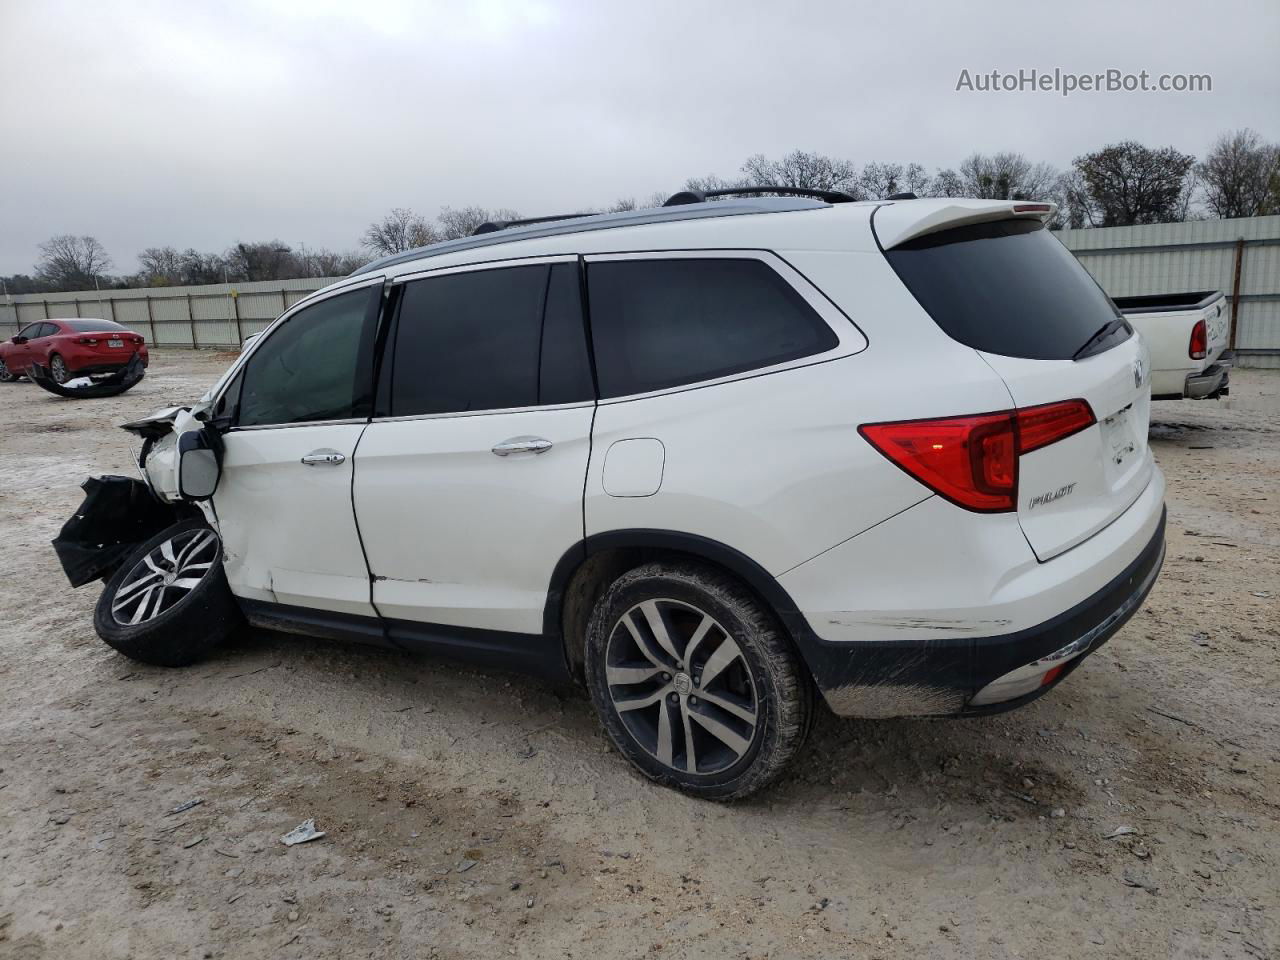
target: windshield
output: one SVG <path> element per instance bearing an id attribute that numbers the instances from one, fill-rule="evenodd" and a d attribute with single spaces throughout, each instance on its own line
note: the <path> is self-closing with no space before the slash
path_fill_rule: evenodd
<path id="1" fill-rule="evenodd" d="M 969 225 L 924 236 L 884 252 L 896 273 L 932 318 L 951 338 L 979 350 L 1006 356 L 1033 359 L 1074 359 L 1100 353 L 1129 338 L 1133 331 L 1124 321 L 1083 349 L 1104 327 L 1121 316 L 1116 307 L 1077 260 L 1039 221 L 1018 219 Z"/>

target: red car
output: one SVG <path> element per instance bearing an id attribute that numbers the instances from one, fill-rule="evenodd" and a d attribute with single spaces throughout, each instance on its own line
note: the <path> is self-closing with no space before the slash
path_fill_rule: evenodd
<path id="1" fill-rule="evenodd" d="M 9 340 L 0 342 L 0 382 L 7 382 L 28 374 L 33 363 L 46 367 L 54 380 L 61 384 L 82 376 L 116 372 L 128 364 L 135 354 L 139 355 L 145 367 L 149 359 L 144 337 L 113 321 L 101 319 L 75 318 L 71 319 L 50 319 L 29 324 Z"/>

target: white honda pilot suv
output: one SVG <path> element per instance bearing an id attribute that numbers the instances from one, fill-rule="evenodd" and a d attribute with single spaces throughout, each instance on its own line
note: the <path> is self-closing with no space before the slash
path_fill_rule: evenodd
<path id="1" fill-rule="evenodd" d="M 486 225 L 474 236 L 381 259 L 287 309 L 198 403 L 125 425 L 142 437 L 146 485 L 123 478 L 91 478 L 86 502 L 55 542 L 72 583 L 107 580 L 94 620 L 102 639 L 131 658 L 169 666 L 192 662 L 244 619 L 257 626 L 440 653 L 586 685 L 611 741 L 645 776 L 708 798 L 740 798 L 768 784 L 801 749 L 818 699 L 842 717 L 966 716 L 1020 706 L 1059 683 L 1133 614 L 1155 581 L 1164 555 L 1164 480 L 1148 449 L 1149 388 L 1147 351 L 1108 298 L 1044 225 L 1050 204 L 904 197 L 863 203 L 835 193 L 764 187 L 723 199 L 679 193 L 660 209 Z"/>

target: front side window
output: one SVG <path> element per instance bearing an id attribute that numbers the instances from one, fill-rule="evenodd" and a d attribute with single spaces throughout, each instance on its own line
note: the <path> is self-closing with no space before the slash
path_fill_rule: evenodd
<path id="1" fill-rule="evenodd" d="M 291 316 L 254 351 L 243 370 L 237 422 L 239 426 L 279 425 L 317 421 L 354 419 L 368 416 L 372 402 L 371 345 L 381 288 L 374 286 L 328 298 Z"/>
<path id="2" fill-rule="evenodd" d="M 779 364 L 831 350 L 840 342 L 832 329 L 788 282 L 763 261 L 748 258 L 632 259 L 589 263 L 588 270 L 589 314 L 601 397 L 616 397 L 679 386 Z"/>
<path id="3" fill-rule="evenodd" d="M 21 330 L 18 335 L 29 340 L 36 339 L 39 335 L 39 331 L 42 326 L 40 323 L 32 323 Z"/>
<path id="4" fill-rule="evenodd" d="M 391 416 L 412 416 L 508 409 L 592 399 L 593 393 L 578 290 L 577 264 L 541 264 L 476 270 L 407 282 L 396 326 L 389 410 Z"/>

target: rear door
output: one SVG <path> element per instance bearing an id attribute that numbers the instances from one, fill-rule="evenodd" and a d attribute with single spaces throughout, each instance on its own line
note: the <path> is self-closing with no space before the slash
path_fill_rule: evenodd
<path id="1" fill-rule="evenodd" d="M 239 597 L 292 606 L 374 617 L 367 568 L 355 524 L 351 500 L 353 456 L 372 409 L 373 347 L 383 284 L 380 278 L 306 305 L 270 329 L 219 399 L 215 416 L 229 420 L 231 426 L 223 435 L 222 473 L 212 501 L 224 543 L 226 573 L 233 592 Z"/>
<path id="2" fill-rule="evenodd" d="M 1016 409 L 1074 399 L 1087 400 L 1096 420 L 1092 426 L 1019 457 L 1018 514 L 1023 531 L 1039 559 L 1046 560 L 1091 537 L 1128 509 L 1151 481 L 1154 463 L 1146 441 L 1150 410 L 1150 361 L 1143 343 L 1072 254 L 1035 219 L 1003 219 L 926 234 L 885 252 L 901 279 L 945 332 L 975 349 L 1004 380 Z"/>
<path id="3" fill-rule="evenodd" d="M 422 623 L 524 634 L 541 633 L 548 588 L 556 563 L 583 538 L 582 502 L 595 398 L 582 311 L 577 257 L 562 257 L 437 271 L 404 280 L 379 384 L 379 410 L 356 451 L 354 505 L 373 580 L 373 600 L 393 636 L 420 633 Z"/>

